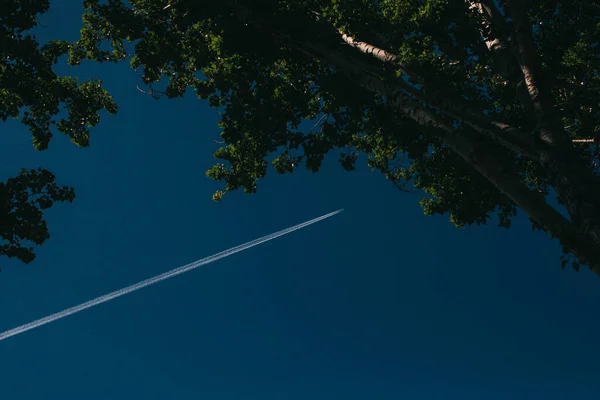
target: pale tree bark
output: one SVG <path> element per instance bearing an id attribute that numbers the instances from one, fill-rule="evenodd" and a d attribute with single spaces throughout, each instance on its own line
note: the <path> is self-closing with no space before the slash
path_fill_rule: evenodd
<path id="1" fill-rule="evenodd" d="M 514 49 L 520 65 L 525 82 L 525 87 L 529 95 L 533 108 L 533 112 L 540 134 L 540 138 L 552 146 L 561 146 L 566 145 L 569 141 L 568 135 L 562 128 L 561 121 L 556 117 L 548 88 L 543 84 L 541 74 L 541 65 L 532 36 L 532 28 L 523 5 L 520 1 L 512 1 L 507 3 L 506 8 L 513 20 L 513 28 L 515 43 Z"/>
<path id="2" fill-rule="evenodd" d="M 405 74 L 418 82 L 423 82 L 423 78 L 409 69 L 398 61 L 398 57 L 396 55 L 386 51 L 371 44 L 357 40 L 339 30 L 338 31 L 342 39 L 342 40 L 350 46 L 356 48 L 362 52 L 362 53 L 369 54 L 383 62 L 394 63 L 397 68 Z"/>
<path id="3" fill-rule="evenodd" d="M 588 239 L 588 241 L 600 249 L 600 207 L 599 180 L 573 150 L 569 138 L 548 110 L 552 106 L 549 94 L 545 92 L 538 76 L 539 64 L 535 52 L 531 47 L 533 43 L 530 32 L 527 34 L 523 33 L 524 28 L 520 28 L 520 35 L 516 41 L 520 50 L 516 52 L 517 46 L 511 46 L 515 51 L 514 58 L 524 73 L 517 79 L 526 83 L 525 87 L 529 96 L 525 98 L 521 97 L 524 106 L 529 106 L 536 118 L 536 122 L 540 131 L 544 143 L 548 143 L 551 147 L 533 143 L 527 140 L 529 135 L 514 128 L 504 130 L 505 134 L 484 117 L 471 112 L 448 101 L 427 99 L 412 90 L 412 94 L 444 112 L 445 114 L 461 120 L 476 131 L 486 134 L 496 139 L 507 148 L 518 151 L 517 143 L 530 150 L 532 144 L 536 151 L 521 153 L 538 162 L 548 174 L 552 185 L 558 193 L 560 202 L 566 207 L 574 223 Z M 344 41 L 366 54 L 374 55 L 383 62 L 392 62 L 397 64 L 397 57 L 386 51 L 355 39 L 346 37 Z M 501 15 L 491 0 L 475 3 L 481 11 L 486 10 L 494 21 L 500 21 Z M 493 40 L 488 42 L 492 51 L 499 41 Z M 510 133 L 511 140 L 505 141 L 506 132 Z M 508 30 L 507 24 L 501 25 L 501 29 Z M 519 45 L 520 41 L 526 41 L 526 46 Z M 524 142 L 518 143 L 521 138 Z M 553 136 L 547 136 L 552 132 Z"/>
<path id="4" fill-rule="evenodd" d="M 468 126 L 480 133 L 490 137 L 515 153 L 524 155 L 536 161 L 538 157 L 534 150 L 534 142 L 530 136 L 507 124 L 492 119 L 465 106 L 444 98 L 435 98 L 428 96 L 406 83 L 399 82 L 409 94 L 437 108 L 445 114 L 451 117 L 462 121 Z M 358 40 L 338 30 L 341 37 L 344 42 L 365 54 L 371 55 L 383 62 L 390 63 L 402 72 L 419 82 L 425 82 L 423 78 L 400 63 L 396 55 L 369 43 Z"/>
<path id="5" fill-rule="evenodd" d="M 560 202 L 565 206 L 575 224 L 600 247 L 600 180 L 587 165 L 575 152 L 570 139 L 561 122 L 556 116 L 550 93 L 542 78 L 541 64 L 533 38 L 531 24 L 525 8 L 521 1 L 506 1 L 505 9 L 513 21 L 517 55 L 531 100 L 535 120 L 540 133 L 540 139 L 549 146 L 541 152 L 540 163 L 549 175 L 552 184 L 558 194 Z"/>
<path id="6" fill-rule="evenodd" d="M 471 9 L 475 10 L 484 17 L 480 33 L 485 39 L 486 33 L 492 31 L 492 23 L 498 33 L 497 37 L 491 38 L 484 41 L 486 46 L 500 73 L 509 80 L 506 82 L 512 86 L 515 90 L 516 97 L 519 101 L 529 112 L 533 113 L 532 99 L 525 83 L 523 72 L 521 69 L 520 53 L 519 49 L 514 48 L 515 44 L 511 37 L 512 31 L 493 0 L 465 0 Z M 595 139 L 573 139 L 572 143 L 594 143 Z"/>
<path id="7" fill-rule="evenodd" d="M 485 144 L 476 143 L 460 134 L 452 127 L 401 90 L 388 86 L 378 78 L 358 68 L 354 68 L 352 61 L 343 59 L 333 52 L 321 52 L 317 45 L 309 44 L 304 51 L 329 62 L 345 73 L 359 85 L 364 88 L 385 98 L 388 107 L 395 109 L 408 116 L 421 125 L 434 127 L 440 140 L 482 175 L 494 186 L 547 231 L 556 236 L 563 245 L 567 246 L 582 263 L 588 265 L 591 270 L 600 276 L 600 249 L 586 237 L 580 234 L 570 222 L 555 209 L 546 202 L 544 196 L 530 189 L 520 181 L 519 177 L 506 172 L 501 163 L 494 159 L 492 155 L 488 152 Z"/>
<path id="8" fill-rule="evenodd" d="M 519 61 L 516 56 L 514 51 L 511 50 L 511 42 L 510 31 L 504 18 L 492 0 L 484 0 L 480 1 L 470 0 L 465 0 L 470 8 L 477 11 L 483 18 L 480 34 L 484 38 L 486 46 L 492 59 L 494 62 L 498 71 L 507 81 L 506 81 L 515 91 L 515 97 L 525 108 L 529 113 L 533 111 L 530 97 L 525 85 Z M 492 31 L 492 22 L 498 34 L 492 38 L 488 38 L 487 34 Z"/>
<path id="9" fill-rule="evenodd" d="M 600 235 L 589 235 L 590 231 L 580 231 L 557 211 L 547 203 L 542 195 L 531 190 L 521 182 L 518 176 L 509 175 L 498 161 L 494 160 L 481 144 L 475 143 L 461 134 L 408 95 L 397 82 L 393 87 L 389 87 L 369 69 L 362 69 L 354 59 L 347 59 L 337 49 L 304 40 L 297 33 L 287 32 L 279 26 L 274 26 L 271 19 L 260 15 L 232 0 L 222 0 L 243 20 L 265 30 L 292 48 L 328 63 L 352 79 L 362 87 L 387 99 L 388 106 L 408 116 L 420 124 L 437 128 L 438 137 L 501 192 L 509 198 L 547 231 L 558 238 L 583 264 L 587 264 L 593 271 L 600 275 Z M 368 50 L 372 56 L 375 50 L 364 45 L 361 49 Z M 381 56 L 385 58 L 385 53 L 378 52 Z M 573 182 L 566 182 L 567 186 Z"/>

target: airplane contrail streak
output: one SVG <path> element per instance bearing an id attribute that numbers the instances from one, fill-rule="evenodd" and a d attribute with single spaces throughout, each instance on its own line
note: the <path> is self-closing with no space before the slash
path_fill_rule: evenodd
<path id="1" fill-rule="evenodd" d="M 6 331 L 0 334 L 0 340 L 3 340 L 76 313 L 146 287 L 199 267 L 274 239 L 310 225 L 340 213 L 344 209 L 341 209 L 322 216 L 251 241 L 186 265 L 179 267 L 156 276 L 96 298 L 86 302 L 20 326 Z"/>

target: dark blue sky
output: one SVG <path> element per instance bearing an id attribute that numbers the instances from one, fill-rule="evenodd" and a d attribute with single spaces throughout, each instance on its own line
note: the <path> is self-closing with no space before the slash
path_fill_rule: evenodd
<path id="1" fill-rule="evenodd" d="M 289 399 L 593 399 L 600 395 L 600 351 L 595 337 L 600 327 L 600 279 L 586 271 L 560 270 L 558 246 L 540 233 L 531 233 L 528 221 L 521 216 L 510 231 L 490 227 L 455 229 L 445 217 L 425 217 L 418 205 L 419 194 L 398 193 L 383 177 L 363 167 L 351 174 L 337 166 L 335 154 L 318 175 L 302 171 L 283 177 L 270 173 L 255 195 L 232 194 L 219 206 L 209 199 L 218 185 L 205 177 L 219 135 L 216 112 L 195 98 L 155 101 L 137 91 L 138 77 L 124 65 L 84 66 L 73 71 L 82 78 L 101 77 L 120 105 L 119 115 L 105 118 L 93 133 L 90 149 L 78 149 L 64 137 L 56 137 L 46 153 L 33 151 L 30 133 L 13 121 L 3 126 L 0 138 L 0 179 L 15 175 L 21 167 L 45 167 L 55 172 L 60 182 L 77 188 L 76 203 L 55 207 L 47 215 L 52 237 L 38 252 L 38 259 L 28 267 L 4 259 L 0 282 L 0 332 L 272 232 L 343 207 L 346 212 L 315 225 L 100 306 L 0 342 L 0 394 L 8 399 Z M 80 10 L 70 0 L 58 0 L 52 12 L 41 19 L 45 27 L 39 37 L 76 38 Z"/>

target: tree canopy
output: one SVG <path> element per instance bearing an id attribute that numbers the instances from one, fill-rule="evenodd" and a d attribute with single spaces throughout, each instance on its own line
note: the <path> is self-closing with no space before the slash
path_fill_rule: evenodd
<path id="1" fill-rule="evenodd" d="M 64 134 L 77 146 L 84 147 L 89 145 L 89 129 L 99 122 L 99 112 L 105 110 L 110 113 L 115 113 L 117 109 L 112 97 L 102 88 L 99 81 L 80 82 L 74 77 L 56 75 L 53 69 L 59 58 L 67 54 L 70 47 L 68 42 L 55 40 L 41 46 L 33 35 L 28 32 L 38 25 L 38 16 L 49 10 L 49 0 L 4 0 L 0 8 L 0 118 L 4 123 L 9 118 L 17 119 L 30 129 L 33 145 L 39 151 L 46 150 L 55 130 Z M 26 264 L 36 258 L 32 244 L 41 245 L 50 236 L 41 211 L 50 208 L 55 202 L 72 201 L 75 197 L 73 188 L 55 184 L 55 175 L 43 168 L 29 170 L 25 169 L 17 176 L 0 183 L 0 256 L 15 257 Z"/>
<path id="2" fill-rule="evenodd" d="M 213 197 L 220 202 L 226 193 L 240 189 L 253 194 L 271 164 L 278 173 L 291 173 L 300 166 L 316 173 L 326 155 L 336 153 L 343 168 L 351 171 L 362 159 L 402 190 L 420 189 L 424 194 L 421 204 L 426 214 L 447 214 L 456 226 L 484 224 L 496 217 L 499 226 L 507 228 L 519 208 L 529 216 L 533 229 L 542 229 L 559 240 L 564 250 L 562 266 L 570 259 L 576 270 L 581 262 L 600 274 L 600 193 L 597 139 L 600 135 L 600 86 L 599 67 L 600 3 L 593 0 L 494 1 L 490 0 L 223 0 L 216 2 L 193 0 L 87 0 L 80 40 L 68 47 L 70 64 L 77 65 L 84 59 L 107 63 L 128 60 L 154 95 L 183 97 L 190 89 L 220 111 L 223 146 L 213 154 L 219 162 L 206 173 L 225 184 Z M 554 197 L 569 215 L 567 219 L 551 203 Z"/>

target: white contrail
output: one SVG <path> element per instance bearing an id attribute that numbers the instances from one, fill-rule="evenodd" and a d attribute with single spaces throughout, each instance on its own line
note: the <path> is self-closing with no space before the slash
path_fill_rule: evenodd
<path id="1" fill-rule="evenodd" d="M 344 211 L 341 209 L 325 215 L 254 240 L 218 253 L 208 257 L 180 267 L 140 282 L 104 295 L 78 305 L 71 307 L 59 312 L 6 331 L 0 334 L 0 341 L 10 337 L 49 323 L 111 300 L 124 295 L 183 273 L 212 262 L 271 240 L 320 221 Z"/>

